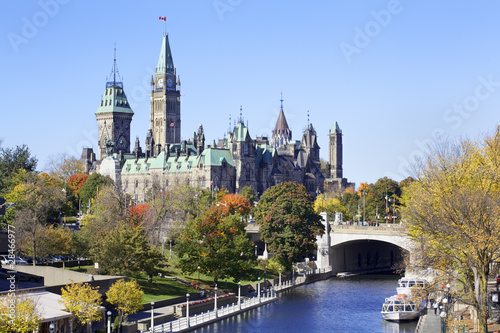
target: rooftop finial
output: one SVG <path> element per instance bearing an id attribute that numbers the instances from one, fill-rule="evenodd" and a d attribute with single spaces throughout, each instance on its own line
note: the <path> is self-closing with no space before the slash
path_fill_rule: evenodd
<path id="1" fill-rule="evenodd" d="M 281 105 L 281 109 L 283 109 L 283 100 L 284 102 L 283 98 L 283 94 L 281 90 L 281 100 L 280 98 Z"/>
<path id="2" fill-rule="evenodd" d="M 239 122 L 242 123 L 243 123 L 242 111 L 242 107 L 240 104 L 240 113 Z"/>
<path id="3" fill-rule="evenodd" d="M 116 43 L 115 41 L 114 48 L 114 63 L 113 80 L 113 84 L 116 85 Z"/>
<path id="4" fill-rule="evenodd" d="M 111 74 L 108 82 L 108 76 L 106 79 L 106 87 L 117 86 L 123 88 L 123 78 L 120 77 L 117 65 L 116 56 L 116 42 L 114 45 L 114 60 L 112 70 L 111 70 L 113 78 L 113 81 L 111 81 Z"/>
<path id="5" fill-rule="evenodd" d="M 310 123 L 309 110 L 307 112 L 307 123 L 309 126 Z"/>
<path id="6" fill-rule="evenodd" d="M 228 133 L 231 133 L 232 132 L 231 127 L 231 114 L 229 114 L 229 122 Z"/>

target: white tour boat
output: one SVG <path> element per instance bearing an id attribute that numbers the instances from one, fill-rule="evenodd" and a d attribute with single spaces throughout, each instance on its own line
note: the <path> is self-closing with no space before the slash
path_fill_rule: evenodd
<path id="1" fill-rule="evenodd" d="M 399 294 L 403 294 L 410 295 L 411 291 L 413 287 L 422 289 L 426 286 L 426 282 L 424 279 L 420 279 L 410 278 L 402 277 L 404 278 L 399 279 L 397 285 L 397 293 Z"/>
<path id="2" fill-rule="evenodd" d="M 420 312 L 418 307 L 416 303 L 411 300 L 406 294 L 398 294 L 385 299 L 381 312 L 384 320 L 395 321 L 408 321 L 413 320 L 419 317 Z"/>

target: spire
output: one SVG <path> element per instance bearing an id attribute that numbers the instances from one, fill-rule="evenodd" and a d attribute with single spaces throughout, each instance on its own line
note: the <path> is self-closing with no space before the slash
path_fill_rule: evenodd
<path id="1" fill-rule="evenodd" d="M 156 74 L 175 74 L 175 70 L 173 62 L 173 60 L 169 43 L 168 35 L 164 34 L 161 48 L 158 63 L 156 70 Z"/>
<path id="2" fill-rule="evenodd" d="M 281 101 L 281 106 L 279 114 L 274 130 L 272 131 L 271 146 L 275 148 L 280 148 L 281 146 L 285 146 L 289 144 L 292 138 L 292 131 L 289 129 L 283 109 L 283 98 L 281 92 L 281 96 L 280 103 Z"/>
<path id="3" fill-rule="evenodd" d="M 123 88 L 123 84 L 122 79 L 119 74 L 117 65 L 116 56 L 116 44 L 115 42 L 114 51 L 114 60 L 113 65 L 109 78 L 106 78 L 106 86 L 107 88 L 111 87 L 116 86 Z M 112 76 L 112 80 L 111 82 L 111 78 Z M 119 81 L 116 80 L 118 79 Z"/>

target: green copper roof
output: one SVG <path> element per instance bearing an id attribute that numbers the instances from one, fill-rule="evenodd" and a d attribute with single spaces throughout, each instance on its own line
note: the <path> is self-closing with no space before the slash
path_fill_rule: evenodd
<path id="1" fill-rule="evenodd" d="M 156 74 L 175 74 L 173 60 L 170 48 L 169 42 L 168 35 L 164 35 L 160 52 L 158 63 L 156 70 Z"/>
<path id="2" fill-rule="evenodd" d="M 248 130 L 243 123 L 239 122 L 234 129 L 233 136 L 237 142 L 242 142 L 246 141 L 247 135 L 250 139 L 250 136 Z"/>
<path id="3" fill-rule="evenodd" d="M 123 88 L 118 85 L 112 85 L 114 86 L 107 87 L 105 93 L 97 110 L 95 114 L 106 113 L 119 113 L 134 114 L 134 113 L 129 104 L 124 91 Z"/>
<path id="4" fill-rule="evenodd" d="M 333 132 L 342 133 L 342 132 L 337 122 L 335 121 L 332 127 L 331 132 Z"/>
<path id="5" fill-rule="evenodd" d="M 228 165 L 234 166 L 234 164 L 231 153 L 228 149 L 212 148 L 207 148 L 202 153 L 201 157 L 205 166 L 221 166 L 222 162 L 225 160 Z"/>

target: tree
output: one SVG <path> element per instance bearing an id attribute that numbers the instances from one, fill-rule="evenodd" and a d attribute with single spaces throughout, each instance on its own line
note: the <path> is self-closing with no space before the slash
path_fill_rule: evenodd
<path id="1" fill-rule="evenodd" d="M 108 234 L 98 246 L 90 250 L 94 257 L 96 262 L 99 262 L 101 269 L 105 272 L 114 275 L 140 276 L 142 274 L 146 274 L 151 283 L 152 277 L 158 269 L 166 266 L 165 259 L 158 250 L 150 246 L 145 236 L 143 227 L 133 227 L 123 224 L 121 224 Z"/>
<path id="2" fill-rule="evenodd" d="M 28 174 L 27 181 L 16 186 L 12 197 L 17 206 L 13 223 L 16 227 L 19 242 L 22 244 L 21 250 L 30 251 L 35 260 L 37 257 L 37 247 L 42 235 L 40 232 L 48 222 L 50 217 L 58 216 L 58 211 L 60 211 L 65 200 L 65 195 L 59 186 L 54 186 L 54 182 L 52 178 L 34 174 Z"/>
<path id="3" fill-rule="evenodd" d="M 118 311 L 119 317 L 119 321 L 120 327 L 122 322 L 127 320 L 128 315 L 133 314 L 142 309 L 143 297 L 144 292 L 142 290 L 135 280 L 126 281 L 122 279 L 113 283 L 106 295 L 108 302 L 116 307 Z"/>
<path id="4" fill-rule="evenodd" d="M 300 261 L 309 253 L 314 251 L 316 243 L 316 236 L 324 234 L 324 228 L 321 222 L 321 217 L 315 212 L 314 207 L 309 194 L 303 185 L 291 182 L 285 182 L 274 186 L 266 190 L 261 197 L 255 211 L 256 220 L 260 225 L 261 238 L 268 244 L 268 248 L 278 260 L 280 264 L 290 270 L 293 262 Z"/>
<path id="5" fill-rule="evenodd" d="M 220 279 L 229 278 L 237 279 L 245 277 L 249 274 L 251 269 L 255 264 L 255 257 L 253 251 L 253 244 L 250 240 L 245 230 L 245 223 L 238 214 L 223 217 L 223 212 L 221 207 L 213 206 L 201 216 L 188 222 L 185 228 L 178 238 L 176 247 L 179 254 L 179 266 L 183 272 L 191 273 L 197 271 L 197 267 L 200 266 L 200 272 L 213 277 L 216 284 Z"/>
<path id="6" fill-rule="evenodd" d="M 88 284 L 79 282 L 67 285 L 61 289 L 61 298 L 60 303 L 64 305 L 67 311 L 71 312 L 77 320 L 85 326 L 87 324 L 87 332 L 91 333 L 91 323 L 100 319 L 102 315 L 101 307 L 101 295 L 98 291 L 98 288 L 95 288 Z M 73 320 L 70 323 L 70 331 L 73 331 Z"/>
<path id="7" fill-rule="evenodd" d="M 98 287 L 95 288 L 88 284 L 80 282 L 67 285 L 61 289 L 61 299 L 59 302 L 64 305 L 67 311 L 71 312 L 74 316 L 83 326 L 87 325 L 87 332 L 91 333 L 91 323 L 102 318 L 101 303 L 101 299 L 102 295 L 98 292 Z M 72 331 L 73 320 L 70 323 L 70 331 Z"/>
<path id="8" fill-rule="evenodd" d="M 256 198 L 256 194 L 255 191 L 251 185 L 246 185 L 240 190 L 239 194 L 245 198 L 249 203 L 252 208 L 253 206 Z"/>
<path id="9" fill-rule="evenodd" d="M 237 213 L 243 216 L 245 216 L 249 214 L 252 208 L 250 204 L 243 196 L 236 194 L 227 194 L 223 196 L 218 204 L 220 208 L 223 215 L 233 215 Z"/>
<path id="10" fill-rule="evenodd" d="M 37 331 L 41 323 L 43 318 L 38 307 L 37 300 L 24 294 L 8 294 L 6 297 L 0 298 L 0 331 L 7 333 Z M 15 314 L 11 314 L 11 304 L 15 304 Z"/>
<path id="11" fill-rule="evenodd" d="M 112 179 L 108 177 L 95 172 L 88 178 L 80 189 L 79 195 L 82 206 L 86 206 L 91 204 L 91 199 L 95 198 L 99 190 L 101 190 L 107 186 L 114 186 L 114 183 Z"/>
<path id="12" fill-rule="evenodd" d="M 78 174 L 82 174 L 85 170 L 83 162 L 79 159 L 73 156 L 71 156 L 65 153 L 50 156 L 45 168 L 51 177 L 58 179 L 63 182 L 67 181 L 71 175 Z"/>
<path id="13" fill-rule="evenodd" d="M 85 174 L 74 174 L 70 176 L 69 176 L 66 182 L 67 182 L 67 186 L 77 195 L 79 195 L 79 192 L 81 188 L 89 177 L 89 175 Z"/>
<path id="14" fill-rule="evenodd" d="M 421 250 L 415 257 L 415 265 L 424 264 L 435 268 L 446 274 L 451 272 L 458 274 L 464 286 L 464 300 L 470 300 L 477 313 L 476 325 L 478 332 L 486 333 L 488 312 L 487 303 L 487 283 L 490 265 L 499 260 L 500 252 L 500 189 L 498 185 L 500 181 L 500 137 L 496 135 L 477 142 L 465 140 L 457 144 L 443 144 L 433 148 L 431 155 L 419 166 L 417 179 L 406 188 L 404 196 L 405 205 L 403 212 L 408 224 L 408 234 L 419 246 Z"/>
<path id="15" fill-rule="evenodd" d="M 20 146 L 16 146 L 16 149 L 10 148 L 4 148 L 0 147 L 0 197 L 7 193 L 12 189 L 13 185 L 10 185 L 11 189 L 8 188 L 8 183 L 13 174 L 14 174 L 21 169 L 25 170 L 30 173 L 35 171 L 37 163 L 36 157 L 32 157 L 29 148 L 25 145 Z"/>

